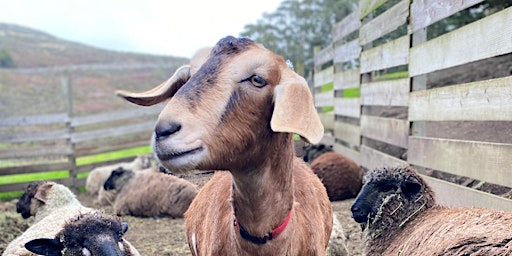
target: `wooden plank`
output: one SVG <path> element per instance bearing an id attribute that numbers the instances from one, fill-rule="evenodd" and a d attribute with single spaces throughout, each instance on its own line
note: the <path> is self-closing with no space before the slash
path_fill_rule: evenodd
<path id="1" fill-rule="evenodd" d="M 335 91 L 326 91 L 328 92 L 317 93 L 314 95 L 315 101 L 315 105 L 316 107 L 333 106 L 334 92 Z"/>
<path id="2" fill-rule="evenodd" d="M 453 207 L 477 207 L 492 208 L 507 211 L 512 211 L 512 200 L 501 197 L 469 188 L 431 177 L 421 175 L 432 188 L 436 195 L 436 200 L 438 204 Z"/>
<path id="3" fill-rule="evenodd" d="M 360 99 L 358 98 L 334 98 L 334 111 L 336 115 L 346 116 L 355 118 L 359 118 L 361 115 L 361 108 Z"/>
<path id="4" fill-rule="evenodd" d="M 389 0 L 360 0 L 359 3 L 359 18 L 362 19 L 375 10 L 382 5 L 388 1 Z"/>
<path id="5" fill-rule="evenodd" d="M 366 83 L 361 84 L 361 105 L 370 105 L 393 106 L 408 106 L 409 102 L 409 93 L 410 87 L 409 82 L 409 78 L 405 78 L 401 79 L 376 82 Z"/>
<path id="6" fill-rule="evenodd" d="M 408 148 L 409 121 L 405 120 L 395 119 L 363 115 L 361 118 L 361 135 L 366 137 L 397 146 L 404 148 Z"/>
<path id="7" fill-rule="evenodd" d="M 415 121 L 419 120 L 440 121 L 448 120 L 475 121 L 512 121 L 512 76 L 495 79 L 433 89 L 413 92 L 410 96 L 409 119 Z"/>
<path id="8" fill-rule="evenodd" d="M 409 136 L 409 142 L 408 161 L 412 164 L 471 178 L 509 187 L 512 187 L 512 173 L 509 168 L 512 166 L 512 144 L 493 143 L 443 139 L 414 136 Z"/>
<path id="9" fill-rule="evenodd" d="M 338 46 L 334 48 L 334 63 L 341 63 L 345 62 L 359 58 L 362 48 L 359 43 L 359 39 L 356 39 L 339 46 Z"/>
<path id="10" fill-rule="evenodd" d="M 19 166 L 0 168 L 0 175 L 23 174 L 29 173 L 46 172 L 50 171 L 67 170 L 70 168 L 70 163 L 66 162 L 61 162 L 57 163 L 50 163 L 42 164 Z"/>
<path id="11" fill-rule="evenodd" d="M 407 22 L 409 14 L 409 0 L 402 0 L 402 1 L 393 6 L 377 17 L 373 19 L 369 22 L 361 26 L 359 33 L 359 41 L 361 45 L 365 45 L 371 42 L 376 39 L 381 37 L 395 30 L 399 27 Z"/>
<path id="12" fill-rule="evenodd" d="M 463 1 L 457 0 L 432 0 L 426 1 L 413 1 L 410 7 L 411 17 L 411 28 L 413 33 L 420 29 L 425 28 L 430 25 L 455 13 L 474 5 L 483 1 L 484 0 L 467 0 Z"/>
<path id="13" fill-rule="evenodd" d="M 327 145 L 334 145 L 336 144 L 335 140 L 335 136 L 334 138 L 333 136 L 326 134 L 325 133 L 320 142 L 321 143 Z"/>
<path id="14" fill-rule="evenodd" d="M 411 77 L 479 60 L 505 54 L 512 52 L 512 26 L 510 26 L 512 19 L 512 6 L 504 10 L 477 21 L 410 49 L 410 57 L 409 72 Z"/>
<path id="15" fill-rule="evenodd" d="M 361 128 L 358 126 L 337 121 L 335 121 L 334 124 L 334 134 L 337 139 L 341 140 L 354 145 L 360 145 Z"/>
<path id="16" fill-rule="evenodd" d="M 353 69 L 335 73 L 333 77 L 334 87 L 335 90 L 339 90 L 351 88 L 359 88 L 360 86 L 360 71 L 357 67 L 357 69 Z"/>
<path id="17" fill-rule="evenodd" d="M 126 157 L 118 159 L 101 162 L 91 164 L 83 165 L 77 167 L 77 173 L 81 173 L 88 172 L 92 171 L 93 169 L 98 167 L 107 166 L 124 162 L 132 162 L 136 156 L 132 156 L 130 157 Z"/>
<path id="18" fill-rule="evenodd" d="M 76 157 L 86 156 L 91 155 L 100 154 L 108 152 L 120 150 L 133 148 L 136 147 L 147 146 L 150 144 L 150 140 L 151 134 L 148 134 L 147 138 L 140 140 L 131 141 L 127 142 L 125 141 L 121 144 L 123 145 L 118 145 L 114 144 L 114 145 L 109 144 L 105 145 L 98 145 L 97 147 L 93 148 L 77 148 L 75 154 Z"/>
<path id="19" fill-rule="evenodd" d="M 318 67 L 332 60 L 333 58 L 333 46 L 334 45 L 330 44 L 315 55 L 314 59 L 314 63 L 315 67 Z"/>
<path id="20" fill-rule="evenodd" d="M 155 121 L 149 121 L 147 122 L 134 124 L 130 125 L 120 126 L 115 127 L 96 130 L 89 131 L 79 132 L 72 134 L 71 141 L 74 143 L 78 143 L 89 140 L 96 140 L 96 139 L 112 137 L 117 136 L 121 136 L 127 134 L 147 131 L 149 135 L 155 127 Z"/>
<path id="21" fill-rule="evenodd" d="M 1 192 L 22 191 L 26 189 L 26 188 L 30 182 L 22 182 L 24 183 L 4 184 L 0 185 L 0 192 Z M 51 180 L 53 181 L 66 186 L 69 187 L 71 187 L 73 183 L 71 178 L 64 178 L 66 179 L 61 179 Z"/>
<path id="22" fill-rule="evenodd" d="M 365 159 L 360 164 L 369 170 L 373 170 L 377 168 L 388 167 L 398 167 L 407 166 L 408 164 L 407 162 L 371 148 L 367 146 L 363 145 L 361 148 L 361 159 Z"/>
<path id="23" fill-rule="evenodd" d="M 22 151 L 10 151 L 0 152 L 0 159 L 17 158 L 28 158 L 34 157 L 57 156 L 61 156 L 73 154 L 73 150 L 71 148 L 67 147 L 57 147 L 55 148 L 41 148 Z"/>
<path id="24" fill-rule="evenodd" d="M 165 104 L 160 104 L 155 107 L 143 108 L 131 108 L 131 109 L 98 114 L 91 115 L 78 117 L 73 117 L 71 120 L 71 125 L 75 127 L 80 126 L 87 125 L 96 124 L 114 121 L 126 119 L 130 119 L 139 117 L 150 116 L 154 116 L 156 120 L 156 118 L 163 108 Z"/>
<path id="25" fill-rule="evenodd" d="M 70 136 L 67 129 L 58 129 L 60 130 L 46 131 L 32 132 L 22 133 L 18 132 L 16 133 L 12 133 L 0 134 L 0 141 L 7 143 L 30 142 L 42 141 L 49 140 L 59 140 L 68 139 Z"/>
<path id="26" fill-rule="evenodd" d="M 361 26 L 361 22 L 359 18 L 359 12 L 360 11 L 356 10 L 355 11 L 348 15 L 339 22 L 333 25 L 332 34 L 333 41 L 336 42 L 340 40 L 344 37 L 356 31 Z"/>
<path id="27" fill-rule="evenodd" d="M 334 112 L 332 111 L 329 112 L 319 113 L 319 116 L 321 121 L 323 125 L 325 130 L 333 130 L 334 128 Z"/>
<path id="28" fill-rule="evenodd" d="M 361 165 L 361 160 L 360 153 L 350 148 L 344 147 L 344 146 L 337 143 L 335 143 L 333 147 L 333 150 L 343 155 L 357 163 L 359 165 Z"/>
<path id="29" fill-rule="evenodd" d="M 361 64 L 360 68 L 362 73 L 366 73 L 371 71 L 384 69 L 401 65 L 404 65 L 408 63 L 409 53 L 409 36 L 404 36 L 390 42 L 362 52 L 360 60 Z"/>
<path id="30" fill-rule="evenodd" d="M 65 123 L 69 121 L 68 115 L 65 113 L 56 113 L 58 114 L 38 115 L 29 116 L 15 117 L 8 117 L 0 119 L 0 127 L 15 126 L 43 125 L 48 124 L 54 124 Z"/>
<path id="31" fill-rule="evenodd" d="M 317 88 L 329 83 L 333 82 L 333 77 L 334 67 L 332 66 L 329 67 L 314 74 L 314 87 Z"/>

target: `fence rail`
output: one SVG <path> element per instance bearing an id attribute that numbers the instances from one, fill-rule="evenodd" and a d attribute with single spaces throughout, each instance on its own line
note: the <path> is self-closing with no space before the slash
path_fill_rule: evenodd
<path id="1" fill-rule="evenodd" d="M 67 177 L 54 180 L 72 188 L 77 189 L 85 184 L 85 176 L 80 174 L 91 170 L 95 167 L 122 161 L 130 161 L 133 157 L 98 162 L 91 164 L 77 164 L 77 158 L 113 151 L 148 145 L 154 124 L 162 106 L 158 106 L 143 108 L 126 105 L 130 107 L 125 110 L 83 116 L 73 116 L 72 107 L 68 107 L 68 113 L 62 113 L 17 117 L 8 117 L 0 120 L 0 160 L 2 164 L 0 168 L 0 181 L 8 175 L 21 174 L 29 174 L 56 171 L 67 171 Z M 0 192 L 7 192 L 24 190 L 28 182 L 23 182 L 11 184 L 0 183 Z M 68 79 L 62 79 L 64 87 L 71 86 Z M 68 103 L 72 106 L 72 99 Z M 65 89 L 70 92 L 70 88 Z"/>
<path id="2" fill-rule="evenodd" d="M 483 1 L 434 0 L 430 1 L 416 0 L 389 1 L 385 0 L 360 0 L 359 9 L 334 25 L 332 30 L 333 40 L 328 46 L 316 50 L 314 75 L 311 86 L 314 93 L 316 106 L 326 131 L 323 142 L 334 145 L 335 150 L 353 159 L 366 169 L 388 166 L 412 165 L 420 171 L 437 192 L 439 202 L 446 205 L 491 207 L 512 211 L 512 200 L 476 189 L 483 184 L 490 184 L 512 192 L 512 141 L 510 129 L 512 124 L 512 73 L 491 78 L 474 76 L 471 81 L 447 82 L 442 87 L 435 84 L 443 78 L 452 78 L 451 73 L 461 72 L 472 73 L 475 68 L 484 69 L 484 73 L 492 74 L 497 66 L 480 64 L 504 59 L 509 68 L 512 64 L 512 26 L 512 6 L 434 38 L 427 38 L 427 32 L 434 22 L 440 21 Z M 346 91 L 359 91 L 359 95 L 348 95 Z M 501 136 L 502 132 L 511 136 Z M 466 184 L 460 184 L 461 178 Z"/>

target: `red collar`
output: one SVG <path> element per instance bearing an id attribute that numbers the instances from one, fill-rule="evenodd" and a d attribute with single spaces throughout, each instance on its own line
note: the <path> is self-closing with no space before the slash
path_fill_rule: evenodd
<path id="1" fill-rule="evenodd" d="M 290 210 L 288 214 L 280 225 L 273 229 L 262 237 L 258 237 L 250 235 L 239 223 L 236 219 L 235 217 L 234 221 L 234 225 L 238 230 L 240 234 L 243 238 L 252 242 L 256 244 L 264 244 L 269 240 L 271 240 L 277 238 L 284 230 L 286 228 L 289 221 L 291 217 L 292 210 Z"/>

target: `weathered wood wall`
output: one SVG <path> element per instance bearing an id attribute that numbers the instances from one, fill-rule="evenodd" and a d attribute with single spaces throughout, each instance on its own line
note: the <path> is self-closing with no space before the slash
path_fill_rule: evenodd
<path id="1" fill-rule="evenodd" d="M 315 96 L 315 103 L 327 131 L 323 142 L 334 145 L 335 150 L 353 159 L 366 169 L 373 169 L 381 166 L 412 165 L 422 172 L 435 189 L 442 204 L 457 206 L 478 206 L 498 208 L 512 211 L 512 200 L 457 184 L 454 180 L 458 177 L 478 181 L 479 186 L 486 183 L 512 188 L 512 140 L 498 135 L 512 125 L 512 78 L 510 74 L 487 78 L 480 78 L 444 86 L 433 85 L 435 80 L 455 70 L 465 69 L 468 73 L 480 62 L 512 54 L 512 6 L 435 38 L 427 38 L 427 31 L 432 24 L 483 1 L 481 0 L 464 1 L 450 0 L 411 0 L 393 1 L 393 5 L 386 0 L 361 0 L 357 11 L 335 24 L 332 31 L 333 43 L 315 53 L 315 72 L 312 86 Z M 476 133 L 486 133 L 482 138 L 472 137 Z M 488 73 L 493 74 L 495 67 L 489 66 Z M 327 90 L 329 83 L 333 83 L 333 90 Z M 359 90 L 359 95 L 345 93 Z M 333 111 L 325 111 L 327 106 L 333 106 Z M 464 129 L 473 131 L 464 135 Z"/>

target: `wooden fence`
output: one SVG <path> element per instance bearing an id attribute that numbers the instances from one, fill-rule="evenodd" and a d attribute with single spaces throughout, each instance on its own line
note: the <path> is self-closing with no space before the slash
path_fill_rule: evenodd
<path id="1" fill-rule="evenodd" d="M 315 95 L 315 103 L 327 132 L 322 143 L 333 144 L 336 151 L 353 159 L 366 169 L 388 166 L 412 165 L 421 172 L 436 191 L 440 203 L 453 206 L 477 206 L 497 208 L 512 211 L 512 200 L 477 189 L 488 186 L 511 190 L 512 184 L 512 75 L 512 6 L 440 36 L 429 38 L 428 31 L 436 23 L 483 1 L 479 0 L 464 1 L 454 0 L 405 0 L 397 1 L 375 0 L 360 0 L 359 9 L 334 25 L 332 32 L 333 43 L 315 52 L 315 69 L 312 88 Z"/>
<path id="2" fill-rule="evenodd" d="M 149 146 L 150 137 L 158 114 L 161 110 L 162 106 L 143 108 L 134 106 L 120 111 L 84 116 L 73 116 L 73 106 L 71 88 L 68 78 L 63 78 L 62 83 L 67 90 L 68 100 L 68 113 L 15 117 L 8 117 L 0 120 L 0 140 L 2 147 L 0 151 L 0 160 L 3 164 L 0 168 L 0 181 L 7 175 L 36 173 L 54 171 L 65 171 L 63 176 L 55 180 L 74 189 L 84 186 L 86 175 L 80 175 L 91 170 L 95 167 L 122 161 L 131 161 L 132 157 L 105 161 L 92 164 L 82 164 L 76 159 L 102 153 L 142 146 Z M 0 182 L 0 192 L 7 192 L 24 190 L 28 182 L 22 182 L 10 184 Z"/>

